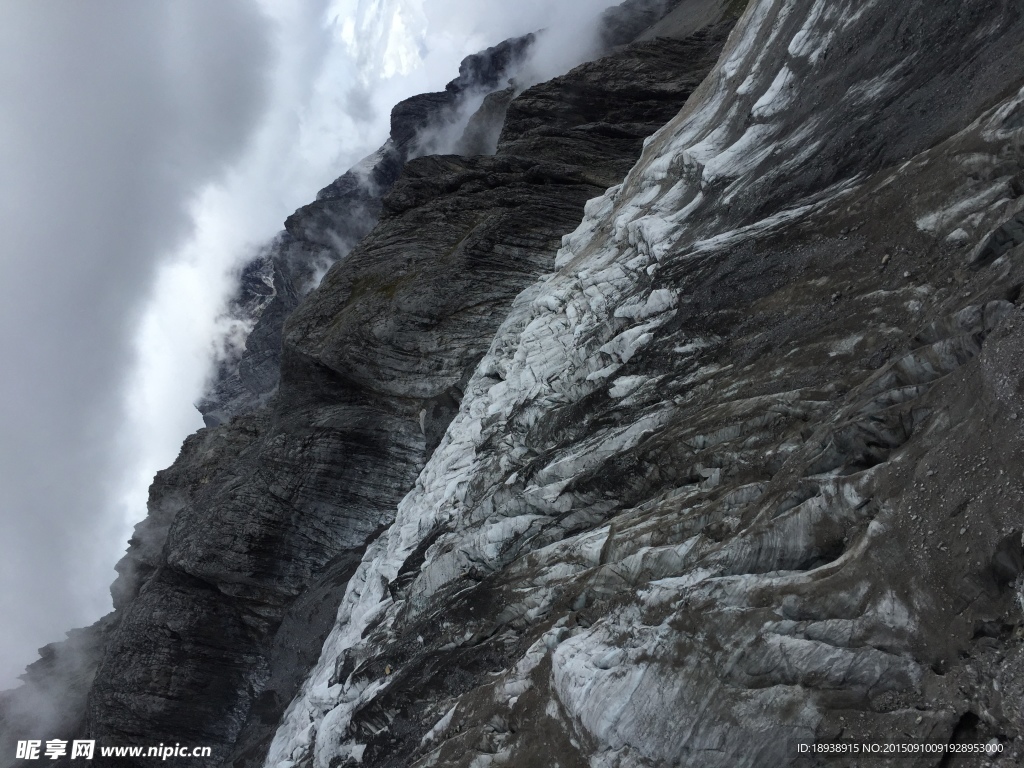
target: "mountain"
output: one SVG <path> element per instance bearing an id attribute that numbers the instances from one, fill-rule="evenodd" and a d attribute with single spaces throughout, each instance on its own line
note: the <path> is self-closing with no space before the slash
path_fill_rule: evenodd
<path id="1" fill-rule="evenodd" d="M 33 664 L 24 690 L 66 690 L 61 727 L 105 743 L 211 745 L 210 765 L 333 768 L 337 766 L 773 766 L 837 764 L 799 751 L 801 744 L 929 743 L 928 766 L 979 765 L 983 759 L 948 751 L 989 745 L 988 765 L 1024 763 L 1024 365 L 1024 5 L 1010 0 L 981 4 L 909 1 L 896 10 L 874 0 L 629 1 L 604 17 L 605 55 L 558 78 L 523 89 L 514 78 L 533 40 L 508 41 L 473 91 L 480 106 L 450 154 L 422 154 L 424 127 L 458 98 L 458 87 L 395 109 L 390 143 L 288 220 L 284 233 L 247 272 L 236 308 L 255 328 L 204 405 L 208 427 L 187 440 L 175 465 L 159 474 L 114 588 L 116 612 Z M 27 734 L 25 692 L 5 699 L 7 733 Z M 320 248 L 342 254 L 312 291 L 289 273 L 316 275 Z M 847 765 L 900 765 L 902 758 L 855 755 Z"/>

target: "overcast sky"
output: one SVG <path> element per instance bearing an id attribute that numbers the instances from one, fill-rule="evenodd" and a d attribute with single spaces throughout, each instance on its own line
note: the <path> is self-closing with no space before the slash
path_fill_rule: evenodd
<path id="1" fill-rule="evenodd" d="M 172 462 L 184 437 L 203 425 L 193 405 L 203 389 L 218 315 L 236 265 L 281 227 L 284 217 L 386 139 L 390 107 L 411 94 L 443 88 L 464 56 L 507 38 L 543 27 L 554 30 L 544 56 L 551 71 L 569 67 L 580 54 L 579 20 L 611 4 L 611 0 L 517 0 L 215 0 L 89 0 L 10 0 L 0 5 L 0 577 L 0 689 L 10 687 L 38 648 L 110 610 L 108 587 L 132 527 L 145 513 L 146 490 L 155 471 Z"/>

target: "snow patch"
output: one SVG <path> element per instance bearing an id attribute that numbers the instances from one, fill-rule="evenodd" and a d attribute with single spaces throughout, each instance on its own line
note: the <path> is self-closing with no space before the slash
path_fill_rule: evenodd
<path id="1" fill-rule="evenodd" d="M 920 217 L 915 222 L 918 230 L 932 234 L 937 234 L 948 229 L 957 229 L 971 213 L 987 208 L 1008 191 L 1005 182 L 1000 182 L 974 192 L 938 210 Z"/>
<path id="2" fill-rule="evenodd" d="M 763 119 L 774 116 L 788 107 L 792 100 L 792 88 L 794 75 L 788 66 L 783 66 L 768 89 L 755 104 L 751 111 L 754 118 Z"/>

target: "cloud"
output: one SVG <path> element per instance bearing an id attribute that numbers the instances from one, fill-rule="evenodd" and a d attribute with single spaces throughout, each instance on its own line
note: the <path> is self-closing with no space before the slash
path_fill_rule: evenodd
<path id="1" fill-rule="evenodd" d="M 611 1 L 481 0 L 178 0 L 173 3 L 98 0 L 85 4 L 35 0 L 0 5 L 0 226 L 3 236 L 0 294 L 0 543 L 0 613 L 6 620 L 0 643 L 0 689 L 9 686 L 40 645 L 60 638 L 68 627 L 90 623 L 110 607 L 107 589 L 133 524 L 145 515 L 146 490 L 155 472 L 173 461 L 183 438 L 203 424 L 192 404 L 201 396 L 219 335 L 237 330 L 224 326 L 223 308 L 239 266 L 280 229 L 285 217 L 386 139 L 392 105 L 414 94 L 443 88 L 465 56 L 511 37 L 548 27 L 535 62 L 539 77 L 557 74 L 591 54 L 587 22 Z"/>
<path id="2" fill-rule="evenodd" d="M 41 1 L 0 6 L 0 215 L 3 279 L 0 283 L 0 421 L 4 427 L 0 445 L 0 610 L 6 628 L 0 637 L 0 687 L 9 683 L 39 645 L 60 637 L 68 627 L 95 619 L 106 603 L 100 584 L 109 579 L 118 525 L 104 512 L 115 459 L 113 434 L 120 416 L 120 379 L 128 363 L 130 330 L 161 255 L 188 235 L 192 224 L 185 202 L 196 187 L 219 174 L 238 156 L 264 103 L 264 78 L 270 55 L 265 19 L 246 2 L 190 0 L 157 4 L 97 0 L 88 4 Z"/>
<path id="3" fill-rule="evenodd" d="M 420 55 L 420 70 L 431 74 L 437 88 L 457 73 L 458 62 L 466 56 L 494 45 L 506 39 L 545 30 L 532 56 L 539 80 L 556 76 L 596 54 L 596 21 L 602 11 L 615 4 L 619 0 L 573 0 L 553 3 L 548 0 L 524 0 L 514 3 L 491 0 L 472 2 L 465 0 L 391 0 L 402 9 L 403 17 L 419 19 L 420 27 L 402 27 L 409 47 L 414 43 Z M 355 5 L 354 0 L 335 0 L 334 9 Z M 436 77 L 442 68 L 448 69 L 445 77 Z"/>

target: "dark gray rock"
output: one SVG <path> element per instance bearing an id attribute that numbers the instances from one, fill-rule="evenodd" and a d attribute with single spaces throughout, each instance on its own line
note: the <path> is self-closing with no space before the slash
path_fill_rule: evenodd
<path id="1" fill-rule="evenodd" d="M 1024 244 L 1024 212 L 1001 224 L 983 241 L 977 255 L 971 262 L 973 266 L 987 266 L 1003 255 L 1020 245 Z"/>
<path id="2" fill-rule="evenodd" d="M 448 390 L 426 400 L 420 414 L 421 429 L 425 439 L 427 458 L 440 443 L 449 424 L 458 412 L 463 394 L 461 388 L 451 386 Z"/>
<path id="3" fill-rule="evenodd" d="M 280 368 L 281 330 L 286 318 L 334 260 L 337 251 L 308 240 L 297 239 L 284 231 L 260 251 L 261 255 L 243 268 L 238 291 L 230 303 L 226 314 L 234 323 L 239 333 L 227 335 L 224 342 L 231 345 L 223 350 L 210 389 L 197 405 L 208 427 L 225 423 L 238 414 L 247 413 L 265 404 L 278 385 Z"/>
<path id="4" fill-rule="evenodd" d="M 216 746 L 215 764 L 289 766 L 571 766 L 606 768 L 826 765 L 797 753 L 798 743 L 835 741 L 1000 744 L 996 767 L 1024 762 L 1024 492 L 1018 478 L 1024 462 L 1024 246 L 1016 237 L 1024 190 L 1020 133 L 1024 16 L 1019 4 L 908 3 L 897 15 L 880 3 L 756 0 L 718 58 L 729 24 L 690 33 L 694 18 L 719 20 L 739 9 L 709 0 L 630 6 L 668 12 L 639 41 L 520 94 L 494 95 L 470 142 L 480 146 L 504 113 L 495 155 L 415 157 L 382 199 L 379 222 L 284 320 L 280 385 L 265 406 L 188 439 L 177 464 L 159 477 L 116 586 L 118 603 L 89 700 L 88 732 L 115 744 L 187 737 Z M 293 219 L 318 237 L 332 226 L 322 207 Z M 416 119 L 450 101 L 431 94 L 398 110 Z M 890 765 L 895 759 L 855 756 L 849 765 Z M 924 764 L 954 766 L 959 758 L 933 754 Z"/>
<path id="5" fill-rule="evenodd" d="M 498 145 L 498 155 L 538 157 L 554 163 L 586 169 L 587 178 L 600 187 L 612 186 L 622 179 L 632 166 L 625 158 L 630 157 L 632 148 L 649 136 L 650 126 L 660 124 L 666 113 L 678 111 L 680 92 L 690 93 L 700 83 L 694 76 L 713 66 L 719 42 L 730 26 L 726 24 L 709 27 L 682 40 L 667 38 L 636 44 L 616 55 L 622 65 L 611 68 L 601 60 L 581 65 L 571 85 L 559 78 L 526 90 L 509 105 Z"/>
<path id="6" fill-rule="evenodd" d="M 455 154 L 471 156 L 483 154 L 492 155 L 496 152 L 498 140 L 505 121 L 505 117 L 509 104 L 520 93 L 514 84 L 509 87 L 492 93 L 485 97 L 480 107 L 471 117 L 461 138 L 455 148 Z"/>
<path id="7" fill-rule="evenodd" d="M 760 1 L 749 10 L 714 71 L 675 119 L 655 136 L 622 185 L 588 204 L 583 225 L 563 241 L 555 270 L 521 292 L 468 383 L 458 414 L 386 533 L 368 549 L 319 662 L 278 731 L 269 763 L 358 759 L 373 766 L 770 766 L 831 764 L 796 752 L 800 742 L 996 744 L 1002 752 L 967 764 L 1020 765 L 1024 759 L 1019 680 L 1024 630 L 1022 432 L 1024 246 L 1014 245 L 980 265 L 947 240 L 957 230 L 976 246 L 1018 216 L 1024 159 L 1012 156 L 1024 77 L 1020 4 L 910 3 L 896 15 L 884 4 Z M 546 125 L 512 103 L 499 151 L 543 135 Z M 901 759 L 854 756 L 843 765 L 897 765 Z M 935 753 L 923 764 L 956 766 L 958 758 Z"/>
<path id="8" fill-rule="evenodd" d="M 65 640 L 39 648 L 40 658 L 28 666 L 21 676 L 22 686 L 10 691 L 0 692 L 0 758 L 4 765 L 31 766 L 33 761 L 15 761 L 16 741 L 20 739 L 48 740 L 53 739 L 70 739 L 85 729 L 86 700 L 115 622 L 111 614 L 88 627 L 69 631 Z"/>
<path id="9" fill-rule="evenodd" d="M 385 529 L 457 410 L 461 391 L 517 293 L 550 267 L 561 236 L 577 224 L 586 202 L 623 176 L 639 156 L 644 139 L 676 113 L 715 61 L 728 29 L 721 26 L 688 40 L 650 42 L 631 47 L 520 94 L 522 137 L 506 128 L 507 145 L 490 157 L 427 156 L 409 160 L 381 202 L 380 223 L 304 298 L 302 284 L 339 231 L 338 212 L 326 203 L 351 203 L 366 187 L 345 176 L 289 220 L 288 228 L 243 275 L 244 312 L 259 313 L 245 349 L 204 406 L 210 426 L 187 440 L 175 465 L 158 475 L 151 490 L 148 518 L 138 526 L 113 588 L 116 609 L 89 695 L 85 733 L 102 744 L 194 743 L 214 747 L 214 764 L 259 765 L 285 707 L 314 663 L 356 563 L 369 542 Z M 468 63 L 448 96 L 475 82 L 497 87 L 507 80 L 505 67 L 522 52 L 513 45 Z M 429 97 L 396 109 L 399 125 L 420 117 L 439 100 Z M 386 151 L 368 166 L 383 189 L 393 156 Z M 626 75 L 632 73 L 636 114 L 624 121 Z M 393 145 L 410 146 L 411 138 L 399 131 Z M 279 359 L 270 350 L 283 342 Z"/>
<path id="10" fill-rule="evenodd" d="M 627 1 L 607 9 L 600 18 L 599 32 L 603 45 L 610 48 L 634 41 L 645 31 L 667 15 L 683 2 L 683 0 L 625 0 Z"/>
<path id="11" fill-rule="evenodd" d="M 442 92 L 417 95 L 397 104 L 392 110 L 390 138 L 381 148 L 317 193 L 316 200 L 296 210 L 285 222 L 285 230 L 242 269 L 238 290 L 226 312 L 240 330 L 251 329 L 241 340 L 243 347 L 226 351 L 215 374 L 212 386 L 197 406 L 207 426 L 216 426 L 265 405 L 278 384 L 281 361 L 281 333 L 285 320 L 303 296 L 315 286 L 330 264 L 343 257 L 374 227 L 381 213 L 381 202 L 400 175 L 407 159 L 425 153 L 421 137 L 455 120 L 467 101 L 500 87 L 521 65 L 535 40 L 532 34 L 509 40 L 463 60 L 458 76 Z M 491 140 L 490 134 L 500 129 L 501 113 L 477 120 L 465 151 L 473 153 Z"/>

